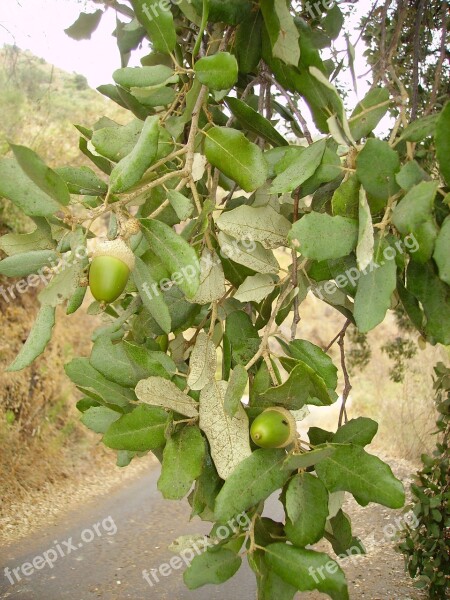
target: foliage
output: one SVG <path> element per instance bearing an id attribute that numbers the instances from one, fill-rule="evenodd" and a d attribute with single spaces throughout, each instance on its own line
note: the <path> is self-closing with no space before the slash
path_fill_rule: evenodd
<path id="1" fill-rule="evenodd" d="M 96 301 L 87 309 L 90 314 L 104 313 L 106 323 L 94 332 L 91 357 L 77 357 L 66 365 L 66 373 L 84 395 L 77 405 L 85 425 L 103 436 L 103 444 L 117 451 L 120 467 L 151 451 L 163 463 L 159 487 L 165 498 L 180 499 L 188 495 L 193 515 L 215 523 L 212 532 L 244 512 L 251 524 L 248 533 L 236 528 L 218 550 L 210 549 L 191 563 L 184 576 L 188 588 L 225 581 L 238 570 L 243 550 L 257 578 L 259 598 L 292 598 L 296 591 L 317 589 L 337 600 L 349 598 L 344 574 L 337 565 L 323 573 L 330 557 L 307 547 L 325 537 L 343 554 L 354 543 L 345 514 L 337 507 L 343 492 L 351 493 L 361 506 L 374 502 L 396 509 L 404 504 L 404 490 L 387 464 L 364 450 L 377 432 L 377 424 L 365 417 L 346 422 L 345 400 L 350 390 L 343 342 L 350 323 L 363 335 L 381 323 L 390 307 L 401 301 L 412 324 L 431 344 L 450 342 L 450 315 L 448 277 L 448 108 L 408 125 L 407 104 L 384 88 L 374 87 L 348 117 L 343 100 L 330 80 L 334 66 L 320 54 L 339 35 L 344 17 L 337 6 L 313 19 L 304 19 L 282 0 L 225 3 L 214 0 L 173 5 L 132 0 L 114 7 L 128 18 L 115 29 L 123 66 L 112 74 L 115 84 L 102 85 L 98 90 L 130 113 L 126 126 L 102 116 L 91 128 L 78 124 L 81 151 L 93 166 L 50 168 L 36 153 L 18 144 L 10 144 L 12 155 L 0 161 L 0 191 L 33 220 L 36 229 L 27 236 L 0 238 L 8 257 L 0 262 L 0 275 L 29 276 L 46 269 L 52 271 L 51 283 L 38 294 L 42 306 L 34 328 L 10 370 L 26 367 L 41 354 L 52 335 L 57 305 L 67 305 L 68 314 L 76 313 L 85 298 L 91 249 L 101 235 L 130 247 L 132 274 L 121 296 L 111 305 Z M 337 433 L 311 428 L 308 442 L 296 438 L 287 448 L 254 448 L 248 432 L 254 420 L 268 407 L 282 407 L 301 419 L 306 405 L 325 407 L 337 401 L 337 369 L 325 351 L 306 340 L 295 339 L 302 303 L 309 291 L 347 317 L 338 341 L 345 381 L 340 426 Z M 287 518 L 282 524 L 261 518 L 265 500 L 279 489 Z M 402 114 L 387 141 L 372 133 L 384 115 L 395 106 Z M 78 39 L 89 38 L 102 16 L 82 16 L 67 32 Z M 147 37 L 152 49 L 136 69 L 127 66 L 130 53 Z M 298 95 L 308 104 L 318 135 L 314 141 L 297 102 Z M 422 163 L 420 148 L 434 138 L 433 168 L 428 168 L 430 152 Z M 287 269 L 280 268 L 278 249 L 286 249 L 293 258 Z M 281 351 L 271 343 L 275 330 Z M 249 402 L 242 401 L 248 381 Z"/>
<path id="2" fill-rule="evenodd" d="M 411 486 L 414 497 L 414 512 L 419 521 L 419 525 L 416 529 L 408 528 L 405 532 L 405 539 L 399 546 L 405 558 L 411 578 L 420 576 L 416 586 L 428 589 L 430 598 L 445 600 L 450 592 L 450 556 L 448 551 L 450 540 L 450 370 L 440 363 L 435 367 L 435 381 L 434 386 L 436 407 L 439 414 L 436 433 L 438 438 L 433 456 L 422 455 L 423 468 L 417 475 L 417 482 Z"/>

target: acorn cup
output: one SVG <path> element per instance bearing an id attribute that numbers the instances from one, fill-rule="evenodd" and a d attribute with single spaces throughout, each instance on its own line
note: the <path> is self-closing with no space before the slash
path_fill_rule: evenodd
<path id="1" fill-rule="evenodd" d="M 128 281 L 130 273 L 134 268 L 135 262 L 134 254 L 123 240 L 119 238 L 112 241 L 105 241 L 101 242 L 95 251 L 92 260 L 89 271 L 89 284 L 91 292 L 95 299 L 100 302 L 109 303 L 114 302 L 122 294 Z"/>

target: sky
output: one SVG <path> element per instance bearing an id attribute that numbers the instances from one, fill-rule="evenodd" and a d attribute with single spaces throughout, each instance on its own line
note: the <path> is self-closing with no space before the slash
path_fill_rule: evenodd
<path id="1" fill-rule="evenodd" d="M 64 32 L 77 18 L 82 9 L 90 13 L 100 7 L 89 0 L 0 0 L 0 46 L 14 43 L 23 50 L 28 50 L 52 64 L 66 71 L 84 74 L 92 88 L 112 81 L 112 72 L 121 66 L 115 39 L 111 34 L 115 28 L 115 12 L 110 9 L 106 11 L 99 26 L 90 40 L 76 41 L 67 36 Z M 356 27 L 362 15 L 367 14 L 372 4 L 372 0 L 358 0 L 355 4 L 355 14 L 351 20 L 354 24 L 355 31 L 351 38 L 354 42 L 358 35 Z M 347 103 L 351 109 L 364 95 L 369 86 L 362 80 L 358 80 L 358 95 L 352 92 Z M 360 41 L 356 54 L 356 73 L 363 73 L 368 70 L 363 54 L 363 48 Z M 148 53 L 148 48 L 140 52 L 133 52 L 130 66 L 139 65 L 139 56 Z M 347 80 L 351 88 L 350 73 Z"/>
<path id="2" fill-rule="evenodd" d="M 86 8 L 86 12 L 93 12 L 100 7 L 90 2 L 78 2 L 74 0 L 0 0 L 0 46 L 14 43 L 23 50 L 28 50 L 52 64 L 66 71 L 80 73 L 86 76 L 92 88 L 112 81 L 111 75 L 114 70 L 120 67 L 120 59 L 115 39 L 111 34 L 115 28 L 115 14 L 113 10 L 107 10 L 98 28 L 90 40 L 75 41 L 64 33 L 64 29 L 70 26 L 77 18 L 82 9 Z"/>

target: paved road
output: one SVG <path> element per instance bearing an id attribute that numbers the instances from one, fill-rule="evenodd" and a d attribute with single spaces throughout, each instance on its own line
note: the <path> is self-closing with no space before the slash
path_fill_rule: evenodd
<path id="1" fill-rule="evenodd" d="M 208 525 L 197 519 L 189 523 L 190 508 L 187 502 L 165 501 L 155 487 L 160 472 L 156 466 L 146 474 L 110 495 L 67 515 L 55 526 L 48 526 L 40 532 L 7 548 L 0 549 L 0 598 L 11 600 L 88 600 L 101 598 L 105 600 L 127 599 L 142 600 L 152 598 L 159 600 L 254 600 L 256 587 L 254 577 L 245 561 L 238 574 L 223 586 L 207 586 L 191 592 L 185 588 L 182 578 L 184 566 L 165 577 L 159 576 L 160 581 L 152 587 L 143 579 L 142 571 L 157 568 L 175 555 L 167 549 L 168 544 L 178 536 L 193 533 L 207 533 Z M 18 570 L 21 580 L 17 581 L 12 570 L 34 560 L 40 569 L 26 576 Z M 53 567 L 36 558 L 49 550 L 49 562 L 55 561 Z M 14 584 L 9 583 L 4 567 L 9 567 Z M 272 501 L 271 513 L 277 512 L 276 501 Z M 33 565 L 23 567 L 27 574 Z"/>

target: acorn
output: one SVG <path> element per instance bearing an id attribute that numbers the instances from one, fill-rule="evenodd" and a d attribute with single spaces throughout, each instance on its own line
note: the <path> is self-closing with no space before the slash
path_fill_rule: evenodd
<path id="1" fill-rule="evenodd" d="M 122 294 L 128 281 L 130 273 L 134 268 L 135 262 L 134 254 L 122 239 L 118 238 L 115 240 L 101 242 L 94 253 L 89 272 L 89 284 L 91 292 L 95 299 L 100 302 L 110 303 L 115 301 Z"/>
<path id="2" fill-rule="evenodd" d="M 287 410 L 281 407 L 272 407 L 263 411 L 253 422 L 250 429 L 250 435 L 254 443 L 263 448 L 283 448 L 289 445 L 296 439 L 297 435 L 296 421 L 292 414 Z"/>

